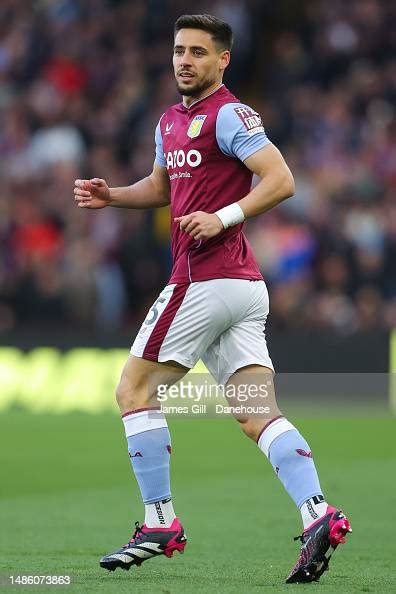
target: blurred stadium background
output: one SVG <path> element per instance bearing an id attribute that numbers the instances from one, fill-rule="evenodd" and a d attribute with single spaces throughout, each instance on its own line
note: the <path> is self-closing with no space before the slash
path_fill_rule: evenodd
<path id="1" fill-rule="evenodd" d="M 172 27 L 177 15 L 198 10 L 193 2 L 173 0 L 126 1 L 118 0 L 2 0 L 0 7 L 0 334 L 3 406 L 27 383 L 24 378 L 41 369 L 44 361 L 53 369 L 45 352 L 31 353 L 35 347 L 53 347 L 65 350 L 77 347 L 129 348 L 144 316 L 170 275 L 169 210 L 135 211 L 111 209 L 95 212 L 82 211 L 74 205 L 72 189 L 75 177 L 104 176 L 111 185 L 128 185 L 150 172 L 154 156 L 154 127 L 166 106 L 178 100 L 171 67 Z M 232 62 L 225 81 L 241 99 L 255 106 L 262 115 L 268 135 L 282 150 L 296 178 L 296 195 L 271 212 L 248 222 L 246 228 L 270 291 L 271 313 L 268 325 L 268 342 L 278 372 L 388 372 L 391 355 L 389 336 L 396 323 L 396 3 L 384 0 L 318 1 L 222 0 L 200 4 L 200 10 L 214 13 L 232 23 L 236 39 Z M 50 397 L 49 383 L 28 382 Z M 59 376 L 68 377 L 63 364 Z"/>
<path id="2" fill-rule="evenodd" d="M 60 334 L 66 328 L 132 336 L 149 306 L 169 277 L 170 259 L 167 210 L 82 212 L 74 206 L 72 190 L 75 177 L 103 176 L 112 185 L 126 185 L 148 174 L 154 155 L 153 128 L 167 105 L 178 100 L 171 69 L 172 22 L 181 12 L 196 12 L 196 4 L 186 1 L 56 0 L 2 0 L 0 10 L 0 332 L 56 329 Z M 395 327 L 396 319 L 396 4 L 385 0 L 279 2 L 222 0 L 200 4 L 200 10 L 210 11 L 230 21 L 237 39 L 226 82 L 239 97 L 255 106 L 262 115 L 269 138 L 284 152 L 296 179 L 296 196 L 271 212 L 248 223 L 247 230 L 272 296 L 271 328 L 277 331 L 312 328 L 349 335 L 363 330 Z"/>
<path id="3" fill-rule="evenodd" d="M 242 99 L 261 112 L 269 138 L 283 151 L 296 179 L 296 196 L 264 216 L 248 222 L 246 229 L 269 287 L 271 304 L 268 340 L 275 365 L 280 372 L 371 372 L 379 375 L 396 368 L 396 339 L 391 355 L 391 334 L 396 322 L 396 4 L 390 0 L 224 0 L 195 3 L 184 0 L 0 0 L 0 407 L 1 527 L 0 584 L 5 572 L 72 573 L 76 576 L 76 591 L 130 591 L 130 575 L 97 577 L 97 557 L 123 539 L 134 498 L 127 497 L 132 484 L 119 421 L 116 416 L 99 413 L 114 407 L 113 391 L 128 348 L 146 312 L 168 278 L 171 266 L 167 210 L 85 212 L 74 207 L 72 188 L 75 177 L 103 176 L 112 185 L 128 185 L 148 173 L 154 160 L 154 126 L 168 104 L 178 101 L 171 69 L 172 28 L 174 19 L 182 13 L 210 12 L 230 22 L 237 36 L 232 61 L 225 83 Z M 176 448 L 173 466 L 179 511 L 189 517 L 192 555 L 174 563 L 171 577 L 165 562 L 137 576 L 141 588 L 177 592 L 239 592 L 270 584 L 275 591 L 295 558 L 290 529 L 299 530 L 294 509 L 251 444 L 239 437 L 231 420 L 200 420 L 200 427 L 176 421 L 172 425 Z M 394 420 L 384 419 L 388 382 L 381 379 L 381 387 L 354 391 L 352 417 L 342 420 L 329 397 L 314 423 L 303 420 L 307 407 L 297 417 L 319 457 L 323 484 L 348 510 L 358 529 L 342 562 L 321 589 L 325 591 L 394 591 L 391 568 L 396 552 L 389 543 L 387 517 L 367 514 L 367 509 L 393 509 Z M 227 524 L 230 513 L 253 528 L 237 531 L 241 550 L 249 550 L 249 560 L 233 555 Z M 204 543 L 213 539 L 219 544 L 216 564 Z M 363 405 L 375 398 L 379 407 L 368 415 Z M 98 415 L 72 412 L 54 417 L 49 412 L 96 411 Z M 269 513 L 262 533 L 263 507 Z M 342 394 L 345 417 L 349 394 Z M 252 552 L 251 538 L 262 544 Z M 270 536 L 276 530 L 280 542 Z"/>

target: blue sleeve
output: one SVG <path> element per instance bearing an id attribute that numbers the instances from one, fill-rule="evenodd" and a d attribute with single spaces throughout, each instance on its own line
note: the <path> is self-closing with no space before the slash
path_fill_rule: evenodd
<path id="1" fill-rule="evenodd" d="M 155 163 L 160 166 L 162 167 L 166 167 L 165 157 L 164 157 L 162 137 L 160 126 L 160 121 L 161 123 L 162 115 L 157 125 L 155 132 L 155 142 L 156 146 L 155 153 Z"/>
<path id="2" fill-rule="evenodd" d="M 219 148 L 225 154 L 231 157 L 235 157 L 243 161 L 256 152 L 271 143 L 267 137 L 262 123 L 261 118 L 257 112 L 248 106 L 240 103 L 228 103 L 221 107 L 217 115 L 216 128 L 216 137 Z"/>

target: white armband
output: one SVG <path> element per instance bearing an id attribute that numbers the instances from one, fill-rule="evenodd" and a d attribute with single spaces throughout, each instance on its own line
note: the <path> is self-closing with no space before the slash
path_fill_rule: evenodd
<path id="1" fill-rule="evenodd" d="M 239 204 L 235 202 L 219 210 L 214 213 L 219 217 L 225 229 L 243 222 L 245 218 L 243 211 Z"/>

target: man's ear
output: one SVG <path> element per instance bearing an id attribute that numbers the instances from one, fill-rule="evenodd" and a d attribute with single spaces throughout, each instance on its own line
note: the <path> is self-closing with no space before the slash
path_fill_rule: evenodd
<path id="1" fill-rule="evenodd" d="M 221 52 L 220 57 L 220 69 L 224 71 L 229 64 L 230 62 L 230 52 L 229 50 L 225 50 Z"/>

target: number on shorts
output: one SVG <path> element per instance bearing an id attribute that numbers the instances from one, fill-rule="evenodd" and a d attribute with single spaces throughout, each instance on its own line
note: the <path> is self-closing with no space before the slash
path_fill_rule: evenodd
<path id="1" fill-rule="evenodd" d="M 150 325 L 154 323 L 158 316 L 158 312 L 157 305 L 166 301 L 167 300 L 163 297 L 159 297 L 154 303 L 150 309 L 149 313 L 152 312 L 152 317 L 147 316 L 145 323 L 146 325 Z"/>

